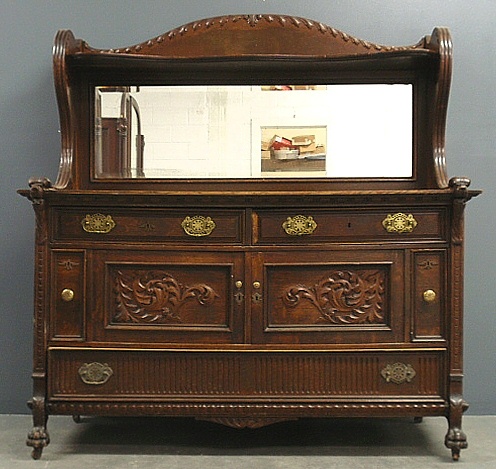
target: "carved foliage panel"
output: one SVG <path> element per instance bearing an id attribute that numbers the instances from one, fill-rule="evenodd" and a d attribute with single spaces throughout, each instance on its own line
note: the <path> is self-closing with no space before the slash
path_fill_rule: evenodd
<path id="1" fill-rule="evenodd" d="M 239 311 L 244 307 L 234 301 L 234 279 L 239 278 L 244 269 L 244 259 L 242 254 L 190 251 L 153 251 L 105 250 L 93 252 L 89 273 L 91 290 L 87 324 L 89 340 L 98 341 L 156 343 L 216 342 L 223 343 L 241 340 L 243 332 L 243 316 Z"/>
<path id="2" fill-rule="evenodd" d="M 313 326 L 340 325 L 387 325 L 388 317 L 387 299 L 388 271 L 386 266 L 374 265 L 358 267 L 351 265 L 306 266 L 271 268 L 269 284 L 274 286 L 270 298 L 271 325 L 300 325 Z"/>
<path id="3" fill-rule="evenodd" d="M 384 315 L 383 304 L 385 300 L 384 295 L 386 275 L 384 271 L 376 269 L 358 270 L 345 268 L 328 271 L 312 285 L 296 284 L 288 286 L 281 297 L 286 312 L 291 316 L 291 309 L 293 309 L 296 322 L 303 319 L 308 312 L 308 308 L 304 308 L 306 312 L 302 314 L 294 309 L 306 301 L 319 313 L 314 323 L 347 324 L 384 324 Z"/>
<path id="4" fill-rule="evenodd" d="M 297 341 L 301 343 L 365 343 L 406 341 L 404 293 L 405 289 L 404 254 L 401 250 L 381 251 L 317 251 L 293 252 L 290 259 L 285 253 L 263 254 L 260 259 L 260 275 L 266 288 L 263 300 L 254 312 L 254 339 L 258 342 L 287 343 Z M 264 332 L 257 332 L 262 327 Z"/>
<path id="5" fill-rule="evenodd" d="M 208 325 L 227 326 L 228 320 L 227 313 L 230 307 L 226 303 L 226 288 L 230 270 L 222 267 L 202 266 L 195 267 L 158 265 L 145 266 L 133 265 L 113 265 L 110 269 L 110 279 L 112 283 L 111 298 L 112 306 L 108 312 L 111 325 L 130 325 L 136 327 L 143 325 L 163 325 L 204 326 Z"/>

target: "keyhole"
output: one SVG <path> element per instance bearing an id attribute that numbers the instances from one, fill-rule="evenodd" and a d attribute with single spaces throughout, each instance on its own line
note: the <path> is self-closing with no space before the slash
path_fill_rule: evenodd
<path id="1" fill-rule="evenodd" d="M 350 228 L 351 228 L 352 224 L 351 226 L 351 222 L 348 222 L 347 227 Z"/>

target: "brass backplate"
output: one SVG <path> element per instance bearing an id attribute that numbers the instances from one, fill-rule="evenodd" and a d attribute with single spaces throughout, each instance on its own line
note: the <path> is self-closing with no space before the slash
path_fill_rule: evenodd
<path id="1" fill-rule="evenodd" d="M 215 222 L 213 221 L 211 217 L 197 216 L 190 217 L 188 216 L 182 221 L 181 225 L 186 234 L 190 236 L 199 237 L 207 236 L 212 233 L 216 226 Z"/>
<path id="2" fill-rule="evenodd" d="M 291 236 L 296 236 L 309 235 L 313 233 L 317 227 L 317 224 L 314 220 L 312 216 L 298 215 L 292 217 L 288 217 L 282 225 L 282 227 L 287 234 Z"/>
<path id="3" fill-rule="evenodd" d="M 96 233 L 105 234 L 110 232 L 116 225 L 114 221 L 110 215 L 104 215 L 100 213 L 94 214 L 87 214 L 81 222 L 81 224 L 84 230 L 89 233 Z"/>
<path id="4" fill-rule="evenodd" d="M 397 213 L 395 214 L 388 214 L 386 218 L 383 220 L 382 224 L 388 233 L 409 233 L 413 232 L 418 223 L 412 214 Z"/>

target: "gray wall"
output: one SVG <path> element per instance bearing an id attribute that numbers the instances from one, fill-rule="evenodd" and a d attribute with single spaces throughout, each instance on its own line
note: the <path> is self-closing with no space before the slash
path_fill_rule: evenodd
<path id="1" fill-rule="evenodd" d="M 282 13 L 316 19 L 363 39 L 386 44 L 412 44 L 437 26 L 449 26 L 454 38 L 455 66 L 448 121 L 447 144 L 448 169 L 450 176 L 466 175 L 472 178 L 472 187 L 485 189 L 485 193 L 468 205 L 467 224 L 465 319 L 465 396 L 471 403 L 471 414 L 496 414 L 495 340 L 496 322 L 496 288 L 494 284 L 496 253 L 492 240 L 496 231 L 496 195 L 492 186 L 496 178 L 495 152 L 496 108 L 494 85 L 496 66 L 494 27 L 496 23 L 496 2 L 492 0 L 290 0 L 215 0 L 205 1 L 183 0 L 43 0 L 17 0 L 2 2 L 0 25 L 0 154 L 1 161 L 0 268 L 0 413 L 27 413 L 25 402 L 31 395 L 33 245 L 34 218 L 30 204 L 15 193 L 16 189 L 27 187 L 27 178 L 33 175 L 45 175 L 55 180 L 59 149 L 58 118 L 52 82 L 51 51 L 53 37 L 57 29 L 68 28 L 95 47 L 109 48 L 130 45 L 155 36 L 192 20 L 216 15 L 244 13 Z"/>

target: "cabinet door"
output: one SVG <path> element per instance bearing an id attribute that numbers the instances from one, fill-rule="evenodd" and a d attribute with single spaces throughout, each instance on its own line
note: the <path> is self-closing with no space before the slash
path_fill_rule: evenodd
<path id="1" fill-rule="evenodd" d="M 251 300 L 252 312 L 252 338 L 255 343 L 348 344 L 372 344 L 382 342 L 403 342 L 405 338 L 405 295 L 404 253 L 400 250 L 358 250 L 352 251 L 338 251 L 272 252 L 255 254 L 253 261 L 253 279 Z"/>
<path id="2" fill-rule="evenodd" d="M 101 341 L 159 344 L 176 343 L 228 343 L 241 341 L 243 337 L 243 301 L 237 301 L 236 281 L 244 275 L 244 254 L 182 251 L 140 251 L 110 250 L 92 252 L 91 286 L 88 328 L 88 340 Z"/>

